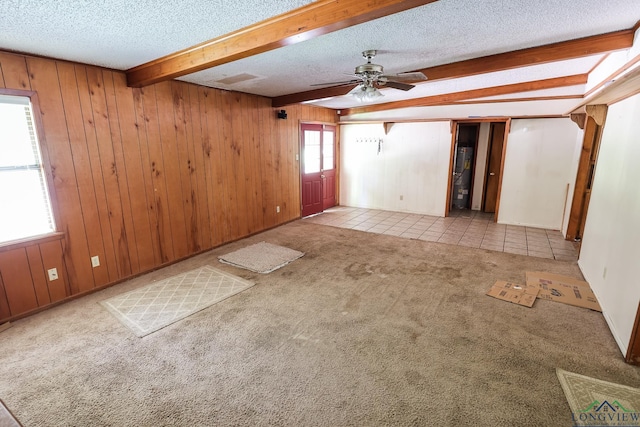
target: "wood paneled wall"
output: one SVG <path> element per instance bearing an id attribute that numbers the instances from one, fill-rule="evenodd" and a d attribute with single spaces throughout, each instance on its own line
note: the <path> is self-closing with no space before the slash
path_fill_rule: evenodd
<path id="1" fill-rule="evenodd" d="M 61 239 L 0 250 L 0 322 L 71 296 L 92 290 L 171 262 L 300 217 L 299 137 L 299 121 L 338 122 L 334 110 L 301 105 L 287 107 L 288 120 L 278 120 L 268 98 L 208 88 L 177 81 L 165 82 L 139 89 L 127 87 L 124 73 L 73 63 L 0 52 L 0 88 L 36 91 L 43 130 L 41 137 L 47 171 L 53 186 L 51 190 L 57 227 L 65 236 Z M 46 269 L 58 268 L 60 279 L 50 283 L 46 277 Z M 99 255 L 101 266 L 92 269 L 90 257 Z"/>

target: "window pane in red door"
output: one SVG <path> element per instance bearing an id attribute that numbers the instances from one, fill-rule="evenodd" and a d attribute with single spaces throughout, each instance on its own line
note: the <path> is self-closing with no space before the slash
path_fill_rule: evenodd
<path id="1" fill-rule="evenodd" d="M 304 173 L 307 174 L 320 172 L 320 162 L 321 158 L 320 153 L 320 133 L 316 131 L 305 130 L 304 135 Z"/>
<path id="2" fill-rule="evenodd" d="M 334 169 L 334 132 L 330 131 L 323 131 L 323 170 L 330 170 Z"/>

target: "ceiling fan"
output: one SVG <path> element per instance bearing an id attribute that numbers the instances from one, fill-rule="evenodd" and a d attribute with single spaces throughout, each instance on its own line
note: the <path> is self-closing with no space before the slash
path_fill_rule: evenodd
<path id="1" fill-rule="evenodd" d="M 356 67 L 353 75 L 354 79 L 344 81 L 318 84 L 311 85 L 314 86 L 334 85 L 338 86 L 357 85 L 347 94 L 351 94 L 361 101 L 366 101 L 375 99 L 384 95 L 378 89 L 384 86 L 406 91 L 411 89 L 416 86 L 405 82 L 427 81 L 427 77 L 421 72 L 410 72 L 391 75 L 385 75 L 383 72 L 383 66 L 370 62 L 377 55 L 377 50 L 367 50 L 362 52 L 362 56 L 367 59 L 367 63 Z"/>

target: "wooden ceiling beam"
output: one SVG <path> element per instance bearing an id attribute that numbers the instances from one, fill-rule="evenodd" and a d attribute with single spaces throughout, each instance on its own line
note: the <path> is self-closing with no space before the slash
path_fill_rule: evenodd
<path id="1" fill-rule="evenodd" d="M 139 87 L 185 75 L 272 50 L 284 46 L 294 44 L 355 25 L 431 3 L 438 0 L 372 0 L 364 2 L 360 0 L 320 0 L 236 31 L 135 67 L 126 72 L 128 85 L 134 87 Z"/>
<path id="2" fill-rule="evenodd" d="M 287 105 L 299 103 L 314 100 L 318 100 L 331 97 L 344 95 L 354 88 L 355 84 L 351 85 L 333 86 L 295 93 L 272 98 L 272 107 L 281 107 Z"/>
<path id="3" fill-rule="evenodd" d="M 635 29 L 630 29 L 550 44 L 472 59 L 416 70 L 425 74 L 429 81 L 458 78 L 546 63 L 556 61 L 572 59 L 629 48 L 633 45 Z M 341 87 L 342 92 L 333 87 L 323 89 L 301 92 L 272 98 L 272 105 L 276 107 L 333 96 L 345 95 L 348 91 Z"/>
<path id="4" fill-rule="evenodd" d="M 331 86 L 332 87 L 321 88 L 303 92 L 272 98 L 272 107 L 281 107 L 287 105 L 299 103 L 311 100 L 318 100 L 331 97 L 345 95 L 356 86 L 354 83 L 353 85 Z"/>
<path id="5" fill-rule="evenodd" d="M 629 29 L 619 31 L 555 43 L 481 57 L 427 68 L 420 70 L 431 80 L 439 80 L 471 76 L 478 74 L 489 73 L 534 65 L 579 58 L 629 48 L 633 45 L 634 30 Z"/>
<path id="6" fill-rule="evenodd" d="M 569 76 L 504 85 L 431 96 L 406 100 L 372 105 L 341 110 L 341 116 L 389 110 L 393 109 L 450 104 L 460 101 L 486 97 L 533 91 L 540 90 L 586 84 L 588 75 L 586 74 L 580 74 Z"/>
<path id="7" fill-rule="evenodd" d="M 573 59 L 629 48 L 633 45 L 634 33 L 633 28 L 620 31 L 571 40 L 540 46 L 456 62 L 417 70 L 424 73 L 431 80 L 438 80 L 462 77 L 505 70 L 557 61 Z"/>

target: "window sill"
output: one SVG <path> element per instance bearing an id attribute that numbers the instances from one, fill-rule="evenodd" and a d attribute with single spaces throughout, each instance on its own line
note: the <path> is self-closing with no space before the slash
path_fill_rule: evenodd
<path id="1" fill-rule="evenodd" d="M 32 246 L 48 242 L 50 241 L 61 240 L 65 237 L 65 232 L 53 232 L 46 234 L 28 237 L 28 238 L 21 239 L 0 243 L 0 253 L 3 252 L 25 247 Z"/>

